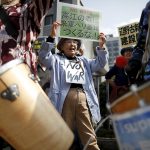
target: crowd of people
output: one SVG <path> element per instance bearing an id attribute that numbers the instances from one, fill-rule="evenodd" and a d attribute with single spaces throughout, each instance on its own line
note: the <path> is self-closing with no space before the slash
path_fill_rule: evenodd
<path id="1" fill-rule="evenodd" d="M 87 150 L 98 150 L 100 149 L 97 143 L 96 135 L 94 128 L 98 124 L 101 119 L 99 101 L 94 86 L 92 74 L 104 68 L 108 60 L 108 55 L 105 44 L 106 42 L 106 36 L 102 33 L 99 34 L 99 44 L 96 48 L 97 57 L 93 59 L 89 59 L 85 57 L 82 49 L 81 48 L 81 40 L 69 38 L 61 38 L 57 45 L 58 53 L 52 54 L 51 50 L 55 48 L 55 39 L 57 36 L 57 31 L 61 24 L 60 22 L 55 21 L 52 25 L 50 34 L 47 39 L 42 45 L 37 57 L 32 48 L 32 44 L 36 39 L 40 32 L 41 22 L 51 7 L 54 0 L 48 0 L 44 1 L 38 0 L 32 0 L 28 1 L 24 0 L 1 0 L 0 9 L 0 65 L 3 65 L 12 60 L 20 58 L 28 65 L 36 78 L 38 76 L 37 67 L 44 69 L 48 70 L 47 76 L 49 81 L 47 94 L 50 100 L 56 109 L 60 114 L 74 134 L 74 141 L 69 150 L 78 150 L 83 149 L 88 142 Z M 150 2 L 148 2 L 142 13 L 139 25 L 139 32 L 137 44 L 133 47 L 122 48 L 120 52 L 121 55 L 116 57 L 114 66 L 105 74 L 106 81 L 110 86 L 110 94 L 109 101 L 110 103 L 129 91 L 130 84 L 137 84 L 140 79 L 143 83 L 150 79 L 150 56 L 147 48 L 145 48 L 148 29 L 148 18 L 150 10 Z M 141 65 L 143 61 L 145 65 Z M 143 69 L 144 71 L 139 71 Z"/>
<path id="2" fill-rule="evenodd" d="M 114 66 L 106 73 L 105 77 L 110 86 L 110 100 L 109 98 L 110 103 L 112 102 L 129 91 L 129 89 L 132 84 L 137 84 L 135 85 L 139 86 L 150 80 L 150 56 L 149 41 L 148 32 L 149 24 L 150 4 L 150 0 L 146 5 L 141 14 L 140 20 L 139 23 L 139 30 L 137 42 L 135 46 L 134 47 L 130 47 L 122 48 L 120 52 L 122 56 L 116 57 L 116 61 Z"/>

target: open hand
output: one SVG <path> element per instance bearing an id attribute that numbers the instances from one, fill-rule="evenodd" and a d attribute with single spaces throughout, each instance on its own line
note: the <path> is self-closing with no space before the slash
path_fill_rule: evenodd
<path id="1" fill-rule="evenodd" d="M 56 21 L 54 22 L 53 22 L 51 30 L 50 35 L 52 38 L 55 38 L 57 33 L 58 27 L 62 24 Z"/>
<path id="2" fill-rule="evenodd" d="M 99 46 L 100 48 L 104 48 L 104 44 L 106 43 L 106 35 L 105 37 L 104 33 L 100 33 L 99 36 Z"/>

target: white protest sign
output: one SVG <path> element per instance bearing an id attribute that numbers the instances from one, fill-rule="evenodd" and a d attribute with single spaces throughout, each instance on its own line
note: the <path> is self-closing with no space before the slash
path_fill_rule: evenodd
<path id="1" fill-rule="evenodd" d="M 59 2 L 58 4 L 57 15 L 57 21 L 61 22 L 62 25 L 61 26 L 59 31 L 60 37 L 74 38 L 79 39 L 86 39 L 96 41 L 98 41 L 99 32 L 99 28 L 100 14 L 98 11 L 86 9 L 87 8 L 76 5 L 64 3 Z"/>
<path id="2" fill-rule="evenodd" d="M 135 23 L 128 24 L 124 26 L 118 27 L 118 30 L 121 44 L 122 48 L 123 48 L 135 45 L 137 43 L 137 39 L 139 31 L 139 23 L 137 22 L 133 22 Z"/>
<path id="3" fill-rule="evenodd" d="M 66 77 L 66 81 L 67 83 L 71 83 L 84 84 L 85 82 L 85 73 L 83 65 L 83 63 L 79 61 L 67 60 L 65 60 L 65 65 Z"/>

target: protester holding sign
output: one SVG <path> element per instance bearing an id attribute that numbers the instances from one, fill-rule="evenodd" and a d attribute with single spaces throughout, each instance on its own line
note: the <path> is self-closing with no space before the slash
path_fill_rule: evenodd
<path id="1" fill-rule="evenodd" d="M 93 82 L 92 73 L 99 70 L 104 67 L 107 61 L 107 52 L 104 47 L 104 44 L 106 40 L 104 34 L 100 34 L 99 45 L 96 49 L 98 56 L 94 59 L 88 59 L 83 56 L 77 54 L 78 50 L 79 50 L 81 45 L 81 41 L 77 39 L 63 38 L 60 39 L 57 46 L 59 53 L 52 55 L 51 50 L 54 45 L 54 39 L 56 35 L 58 28 L 61 24 L 57 22 L 54 22 L 52 28 L 51 33 L 46 42 L 42 44 L 41 50 L 39 52 L 39 59 L 46 67 L 50 69 L 51 81 L 49 95 L 49 97 L 56 108 L 59 111 L 63 118 L 74 133 L 77 133 L 82 144 L 82 146 L 85 146 L 89 139 L 92 138 L 92 140 L 89 144 L 87 149 L 98 150 L 99 148 L 97 144 L 96 137 L 93 127 L 92 123 L 97 124 L 101 119 L 98 99 L 96 94 Z"/>

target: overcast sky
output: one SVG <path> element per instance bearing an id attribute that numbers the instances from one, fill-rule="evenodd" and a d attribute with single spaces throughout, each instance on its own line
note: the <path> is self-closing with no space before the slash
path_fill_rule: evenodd
<path id="1" fill-rule="evenodd" d="M 85 7 L 99 11 L 101 15 L 100 28 L 101 32 L 103 32 L 106 34 L 113 34 L 117 37 L 118 33 L 117 27 L 128 24 L 128 23 L 132 23 L 136 21 L 139 21 L 141 14 L 142 11 L 146 4 L 149 0 L 82 0 L 82 2 L 84 6 Z"/>

